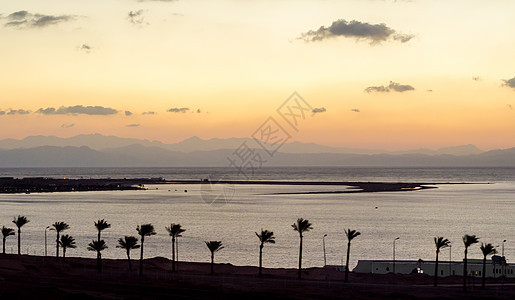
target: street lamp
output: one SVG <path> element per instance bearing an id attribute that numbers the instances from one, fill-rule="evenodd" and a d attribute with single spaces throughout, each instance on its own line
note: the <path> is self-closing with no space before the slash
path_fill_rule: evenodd
<path id="1" fill-rule="evenodd" d="M 50 227 L 51 226 L 47 226 L 45 229 L 44 234 L 45 232 L 45 258 L 47 255 L 47 231 Z"/>
<path id="2" fill-rule="evenodd" d="M 452 244 L 449 244 L 449 276 L 451 276 L 452 266 Z M 436 273 L 435 276 L 437 276 Z"/>
<path id="3" fill-rule="evenodd" d="M 395 275 L 395 261 L 396 263 L 395 258 L 395 244 L 396 240 L 399 240 L 400 238 L 401 237 L 396 237 L 393 241 L 393 272 Z"/>
<path id="4" fill-rule="evenodd" d="M 328 234 L 324 234 L 323 239 L 323 245 L 324 261 L 324 268 L 326 265 L 326 255 L 325 242 L 325 238 L 327 235 Z"/>
<path id="5" fill-rule="evenodd" d="M 504 257 L 504 243 L 508 240 L 504 239 L 506 240 L 503 240 L 502 245 L 502 257 Z"/>

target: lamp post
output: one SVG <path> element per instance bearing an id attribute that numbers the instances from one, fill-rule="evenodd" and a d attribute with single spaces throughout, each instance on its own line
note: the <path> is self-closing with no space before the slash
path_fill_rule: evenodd
<path id="1" fill-rule="evenodd" d="M 449 244 L 449 276 L 451 276 L 452 266 L 452 244 Z"/>
<path id="2" fill-rule="evenodd" d="M 395 255 L 395 244 L 396 240 L 400 239 L 400 237 L 396 237 L 393 241 L 393 271 L 394 275 L 396 271 L 395 270 L 395 262 L 396 264 Z"/>
<path id="3" fill-rule="evenodd" d="M 325 238 L 327 235 L 328 234 L 324 234 L 323 239 L 323 246 L 324 262 L 324 268 L 326 265 L 326 255 L 325 242 Z"/>
<path id="4" fill-rule="evenodd" d="M 507 239 L 503 240 L 502 245 L 502 257 L 504 257 L 504 245 L 507 240 L 505 240 Z"/>
<path id="5" fill-rule="evenodd" d="M 51 226 L 47 226 L 45 229 L 44 234 L 45 232 L 45 258 L 47 255 L 47 231 L 50 227 Z"/>
<path id="6" fill-rule="evenodd" d="M 503 278 L 503 282 L 501 283 L 504 283 L 505 271 L 506 273 L 505 269 L 506 261 L 504 254 L 504 245 L 506 241 L 506 240 L 507 239 L 503 240 L 502 245 L 502 258 L 503 258 L 501 271 L 502 273 Z"/>

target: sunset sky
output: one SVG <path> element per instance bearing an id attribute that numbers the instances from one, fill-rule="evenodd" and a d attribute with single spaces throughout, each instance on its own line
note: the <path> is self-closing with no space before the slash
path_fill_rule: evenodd
<path id="1" fill-rule="evenodd" d="M 30 135 L 53 135 L 64 137 L 92 133 L 158 140 L 168 143 L 177 142 L 192 136 L 210 138 L 249 137 L 270 115 L 280 121 L 276 109 L 296 90 L 318 113 L 305 117 L 297 131 L 289 131 L 294 140 L 344 147 L 396 150 L 425 147 L 434 148 L 472 143 L 484 150 L 515 147 L 515 1 L 373 0 L 123 0 L 17 0 L 1 2 L 0 11 L 0 138 L 23 138 Z"/>

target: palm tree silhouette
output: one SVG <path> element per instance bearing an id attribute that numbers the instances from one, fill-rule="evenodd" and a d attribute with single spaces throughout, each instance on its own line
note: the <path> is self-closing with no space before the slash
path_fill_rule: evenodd
<path id="1" fill-rule="evenodd" d="M 5 227 L 6 226 L 2 226 L 1 233 L 2 231 L 3 239 L 3 254 L 7 253 L 5 251 L 6 240 L 8 236 L 16 235 L 14 229 Z"/>
<path id="2" fill-rule="evenodd" d="M 261 233 L 259 233 L 255 232 L 255 233 L 258 238 L 260 242 L 259 251 L 259 269 L 258 276 L 262 276 L 262 254 L 263 248 L 265 243 L 275 244 L 275 240 L 274 233 L 271 231 L 261 229 Z"/>
<path id="3" fill-rule="evenodd" d="M 29 222 L 30 222 L 28 218 L 26 216 L 22 216 L 18 215 L 20 216 L 14 218 L 12 222 L 17 226 L 18 230 L 18 255 L 21 255 L 21 227 L 22 227 Z"/>
<path id="4" fill-rule="evenodd" d="M 224 248 L 221 241 L 211 241 L 207 242 L 207 240 L 205 243 L 211 253 L 211 274 L 214 274 L 214 254 Z"/>
<path id="5" fill-rule="evenodd" d="M 132 268 L 130 254 L 130 250 L 140 248 L 140 245 L 136 244 L 138 243 L 138 239 L 136 237 L 132 236 L 125 236 L 124 238 L 120 238 L 118 241 L 119 245 L 115 247 L 125 249 L 127 255 L 129 267 L 129 271 L 132 271 Z"/>
<path id="6" fill-rule="evenodd" d="M 301 279 L 302 261 L 302 250 L 303 242 L 302 244 L 303 238 L 303 233 L 308 231 L 314 227 L 310 226 L 312 225 L 309 221 L 302 218 L 298 218 L 296 222 L 292 225 L 291 226 L 295 229 L 293 230 L 299 232 L 300 239 L 299 256 L 299 264 L 298 275 L 298 279 Z"/>
<path id="7" fill-rule="evenodd" d="M 55 230 L 56 232 L 56 258 L 59 258 L 59 250 L 60 234 L 61 232 L 70 228 L 68 224 L 64 222 L 55 222 L 50 230 Z"/>
<path id="8" fill-rule="evenodd" d="M 101 239 L 101 231 L 102 231 L 111 227 L 111 224 L 107 223 L 104 219 L 102 219 L 95 222 L 94 223 L 94 224 L 98 231 L 98 241 L 102 240 Z"/>
<path id="9" fill-rule="evenodd" d="M 480 248 L 482 252 L 484 257 L 483 259 L 482 278 L 482 287 L 484 290 L 485 286 L 486 268 L 486 259 L 488 255 L 496 254 L 497 252 L 495 248 L 491 243 L 486 244 L 482 242 Z"/>
<path id="10" fill-rule="evenodd" d="M 176 238 L 182 236 L 181 233 L 185 231 L 180 224 L 176 224 L 172 223 L 170 226 L 166 227 L 165 228 L 171 237 L 172 239 L 172 272 L 174 272 L 176 268 L 175 249 L 176 242 Z"/>
<path id="11" fill-rule="evenodd" d="M 346 266 L 345 273 L 345 282 L 348 282 L 349 265 L 350 251 L 351 241 L 358 236 L 362 234 L 356 230 L 351 230 L 350 228 L 345 230 L 344 229 L 347 239 L 348 239 L 347 248 Z"/>
<path id="12" fill-rule="evenodd" d="M 157 234 L 156 233 L 152 224 L 144 224 L 140 226 L 138 224 L 137 228 L 137 232 L 141 237 L 141 245 L 140 250 L 141 248 L 140 256 L 139 275 L 142 276 L 143 272 L 143 262 L 144 244 L 144 240 L 145 236 L 149 236 Z"/>
<path id="13" fill-rule="evenodd" d="M 101 241 L 96 240 L 92 240 L 92 242 L 88 244 L 88 245 L 87 249 L 90 251 L 96 251 L 97 253 L 97 268 L 99 273 L 102 273 L 102 266 L 101 251 L 102 251 L 108 248 L 104 240 L 99 240 Z"/>
<path id="14" fill-rule="evenodd" d="M 479 238 L 474 235 L 470 235 L 466 234 L 462 237 L 465 248 L 464 253 L 464 261 L 463 280 L 463 290 L 466 291 L 467 285 L 467 259 L 468 249 L 470 246 L 479 242 Z"/>
<path id="15" fill-rule="evenodd" d="M 63 260 L 65 259 L 66 251 L 67 248 L 76 248 L 76 245 L 75 240 L 72 236 L 68 235 L 62 235 L 59 243 L 60 245 L 63 249 Z"/>
<path id="16" fill-rule="evenodd" d="M 434 280 L 433 284 L 436 288 L 437 285 L 438 275 L 438 270 L 439 254 L 441 249 L 446 248 L 452 243 L 447 239 L 443 237 L 434 237 L 434 241 L 436 249 L 435 269 L 434 272 Z"/>

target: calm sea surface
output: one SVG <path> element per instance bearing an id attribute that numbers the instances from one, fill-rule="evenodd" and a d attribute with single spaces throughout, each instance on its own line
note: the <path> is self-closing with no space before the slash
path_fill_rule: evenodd
<path id="1" fill-rule="evenodd" d="M 326 233 L 327 264 L 341 264 L 346 251 L 345 228 L 358 229 L 362 234 L 352 242 L 351 265 L 355 265 L 358 259 L 392 259 L 392 241 L 396 236 L 396 259 L 434 259 L 433 237 L 441 235 L 453 241 L 452 253 L 448 249 L 442 250 L 442 259 L 461 259 L 463 254 L 462 235 L 466 233 L 478 235 L 482 241 L 500 246 L 505 238 L 505 254 L 509 262 L 515 261 L 515 168 L 263 168 L 251 178 L 255 180 L 358 181 L 457 183 L 466 182 L 475 184 L 439 185 L 439 188 L 418 191 L 350 194 L 269 195 L 276 192 L 326 191 L 340 190 L 343 188 L 327 186 L 275 186 L 259 185 L 213 186 L 211 192 L 200 185 L 155 185 L 144 191 L 128 191 L 0 195 L 0 225 L 14 226 L 11 221 L 15 215 L 26 215 L 31 221 L 22 228 L 22 253 L 44 254 L 45 227 L 56 221 L 68 222 L 71 227 L 66 233 L 76 238 L 78 248 L 68 250 L 69 256 L 95 257 L 95 253 L 86 251 L 87 244 L 97 236 L 93 221 L 104 218 L 113 225 L 102 234 L 110 248 L 103 253 L 106 258 L 124 258 L 124 252 L 116 247 L 118 238 L 127 235 L 137 235 L 135 228 L 138 224 L 153 223 L 158 233 L 145 241 L 145 257 L 170 256 L 170 239 L 165 230 L 170 223 L 181 223 L 186 230 L 179 242 L 179 260 L 198 261 L 209 261 L 209 253 L 203 241 L 222 240 L 226 248 L 217 254 L 216 261 L 242 265 L 256 265 L 258 258 L 258 240 L 254 233 L 262 228 L 274 231 L 277 244 L 264 246 L 264 263 L 265 267 L 296 267 L 298 254 L 298 234 L 290 227 L 298 217 L 308 218 L 313 224 L 313 230 L 305 234 L 303 266 L 323 266 L 322 236 Z M 78 178 L 103 178 L 162 177 L 168 179 L 192 179 L 211 178 L 242 179 L 229 168 L 58 168 L 52 169 L 0 169 L 0 176 L 26 177 L 35 176 Z M 48 255 L 55 254 L 55 237 L 53 231 L 48 231 Z M 7 252 L 16 252 L 16 237 L 8 237 Z M 474 245 L 470 251 L 470 258 L 481 258 L 479 246 Z M 211 204 L 210 196 L 224 193 L 226 197 Z"/>

